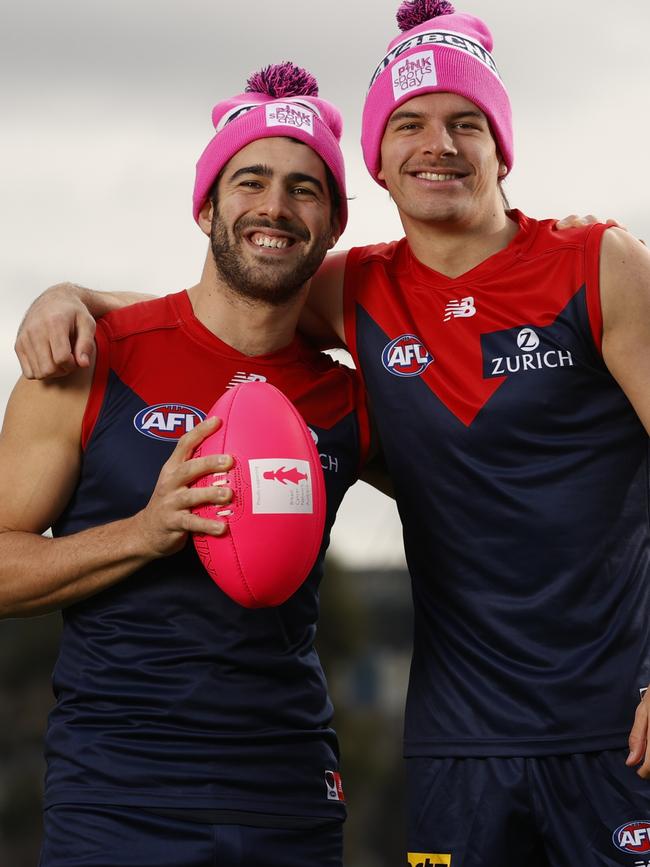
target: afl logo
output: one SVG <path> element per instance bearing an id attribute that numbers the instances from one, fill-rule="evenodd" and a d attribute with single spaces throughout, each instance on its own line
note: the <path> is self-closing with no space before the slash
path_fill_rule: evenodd
<path id="1" fill-rule="evenodd" d="M 638 820 L 626 823 L 617 828 L 612 837 L 612 841 L 617 848 L 626 853 L 633 854 L 650 853 L 650 821 L 646 820 Z"/>
<path id="2" fill-rule="evenodd" d="M 134 418 L 134 426 L 142 434 L 150 438 L 161 440 L 177 440 L 206 418 L 205 413 L 198 409 L 187 405 L 170 403 L 164 403 L 146 407 L 138 412 Z"/>
<path id="3" fill-rule="evenodd" d="M 434 359 L 417 336 L 410 334 L 405 334 L 387 344 L 382 353 L 382 363 L 386 370 L 395 376 L 404 377 L 413 377 L 422 374 Z"/>
<path id="4" fill-rule="evenodd" d="M 520 349 L 527 352 L 531 352 L 538 348 L 540 342 L 539 338 L 533 329 L 529 328 L 524 328 L 517 334 L 517 344 Z"/>

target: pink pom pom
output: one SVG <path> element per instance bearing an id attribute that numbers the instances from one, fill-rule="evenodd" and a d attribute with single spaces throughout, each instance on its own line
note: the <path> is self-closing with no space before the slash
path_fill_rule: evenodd
<path id="1" fill-rule="evenodd" d="M 280 64 L 270 65 L 251 75 L 248 80 L 245 92 L 252 92 L 263 93 L 275 98 L 284 98 L 292 96 L 318 96 L 318 85 L 316 79 L 306 70 L 288 61 Z"/>
<path id="2" fill-rule="evenodd" d="M 401 31 L 407 31 L 431 19 L 442 15 L 453 14 L 455 10 L 452 4 L 446 0 L 405 0 L 399 8 L 396 16 L 398 25 Z"/>

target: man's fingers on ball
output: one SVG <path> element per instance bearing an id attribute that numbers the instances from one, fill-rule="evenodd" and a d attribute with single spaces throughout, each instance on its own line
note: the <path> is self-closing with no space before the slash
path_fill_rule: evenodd
<path id="1" fill-rule="evenodd" d="M 193 509 L 205 505 L 226 506 L 232 501 L 232 490 L 227 487 L 210 485 L 206 487 L 198 487 L 188 488 L 184 501 L 184 508 Z"/>
<path id="2" fill-rule="evenodd" d="M 190 484 L 205 476 L 217 475 L 218 476 L 228 472 L 232 468 L 233 464 L 232 455 L 212 454 L 186 460 L 182 466 L 181 471 L 183 475 L 183 480 L 185 484 Z M 218 482 L 222 480 L 214 479 L 211 483 Z"/>
<path id="3" fill-rule="evenodd" d="M 185 460 L 189 459 L 194 451 L 206 437 L 215 431 L 220 424 L 220 420 L 213 417 L 204 420 L 182 436 L 178 441 L 172 456 L 181 460 Z"/>
<path id="4" fill-rule="evenodd" d="M 219 417 L 211 416 L 198 424 L 192 431 L 188 432 L 185 436 L 191 439 L 195 446 L 217 430 L 221 426 L 222 421 Z"/>
<path id="5" fill-rule="evenodd" d="M 224 521 L 202 518 L 192 514 L 189 524 L 189 530 L 194 533 L 204 535 L 208 535 L 217 537 L 222 536 L 227 532 L 227 525 Z"/>

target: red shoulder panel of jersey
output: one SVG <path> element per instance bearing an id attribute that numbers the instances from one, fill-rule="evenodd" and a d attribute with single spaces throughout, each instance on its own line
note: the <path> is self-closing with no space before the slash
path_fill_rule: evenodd
<path id="1" fill-rule="evenodd" d="M 258 356 L 246 356 L 226 344 L 209 331 L 195 316 L 187 292 L 181 292 L 113 311 L 98 322 L 96 341 L 97 359 L 94 378 L 83 424 L 83 444 L 87 442 L 99 415 L 110 370 L 149 406 L 190 406 L 206 412 L 227 388 L 244 381 L 269 381 L 286 394 L 298 408 L 308 424 L 329 429 L 350 412 L 357 411 L 360 430 L 362 456 L 365 461 L 369 442 L 369 424 L 364 395 L 354 371 L 339 364 L 326 355 L 312 348 L 299 336 L 288 346 L 274 353 Z M 206 369 L 206 378 L 188 377 L 185 371 Z"/>
<path id="2" fill-rule="evenodd" d="M 361 306 L 387 337 L 383 360 L 387 371 L 405 376 L 418 375 L 458 419 L 468 426 L 507 377 L 483 377 L 482 335 L 520 326 L 541 327 L 551 324 L 573 296 L 586 284 L 590 321 L 595 345 L 600 346 L 601 319 L 598 282 L 599 242 L 606 227 L 601 224 L 559 231 L 552 220 L 537 222 L 516 211 L 511 214 L 521 227 L 511 244 L 457 278 L 450 278 L 429 268 L 414 257 L 406 240 L 351 250 L 347 258 L 344 291 L 345 333 L 350 350 L 358 366 L 360 353 L 356 306 Z"/>

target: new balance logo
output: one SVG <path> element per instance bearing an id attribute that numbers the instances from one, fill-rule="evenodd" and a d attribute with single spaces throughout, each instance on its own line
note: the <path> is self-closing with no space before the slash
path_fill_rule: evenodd
<path id="1" fill-rule="evenodd" d="M 226 387 L 228 389 L 232 388 L 237 385 L 248 382 L 264 382 L 268 380 L 265 376 L 253 373 L 248 374 L 248 373 L 242 371 L 238 371 L 233 377 Z"/>
<path id="2" fill-rule="evenodd" d="M 468 296 L 459 300 L 453 299 L 448 302 L 445 309 L 444 322 L 448 321 L 453 318 L 467 318 L 472 317 L 477 313 L 474 301 L 474 297 Z"/>

